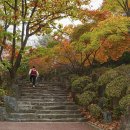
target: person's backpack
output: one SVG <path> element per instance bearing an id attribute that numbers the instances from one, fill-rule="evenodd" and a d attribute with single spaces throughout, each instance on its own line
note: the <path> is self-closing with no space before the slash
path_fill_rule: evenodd
<path id="1" fill-rule="evenodd" d="M 37 76 L 37 72 L 34 68 L 33 70 L 32 68 L 31 73 L 30 75 L 33 76 Z"/>

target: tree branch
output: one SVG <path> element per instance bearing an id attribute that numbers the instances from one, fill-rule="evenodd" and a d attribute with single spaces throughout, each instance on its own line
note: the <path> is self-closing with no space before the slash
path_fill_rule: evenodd
<path id="1" fill-rule="evenodd" d="M 118 4 L 122 7 L 125 12 L 127 12 L 126 6 L 125 6 L 123 2 L 123 4 L 118 0 L 117 0 Z M 124 0 L 122 0 L 122 1 L 123 1 Z"/>
<path id="2" fill-rule="evenodd" d="M 29 36 L 31 36 L 35 34 L 39 31 L 40 31 L 42 27 L 44 27 L 49 24 L 49 22 L 50 22 L 56 19 L 61 18 L 61 16 L 59 16 L 54 18 L 53 18 L 49 20 L 48 21 L 47 23 L 41 24 L 39 24 L 39 26 L 36 30 L 29 34 Z"/>
<path id="3" fill-rule="evenodd" d="M 14 10 L 15 10 L 15 7 L 11 5 L 11 4 L 6 1 L 4 1 L 6 4 Z"/>
<path id="4" fill-rule="evenodd" d="M 31 12 L 28 23 L 27 22 L 26 33 L 27 38 L 29 34 L 29 28 L 31 19 L 33 16 L 36 10 L 37 6 L 38 0 L 36 0 L 36 3 L 34 7 Z M 26 2 L 26 4 L 27 4 L 27 3 Z"/>

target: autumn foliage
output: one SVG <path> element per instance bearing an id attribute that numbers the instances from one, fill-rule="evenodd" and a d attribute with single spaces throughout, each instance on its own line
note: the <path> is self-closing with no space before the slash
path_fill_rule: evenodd
<path id="1" fill-rule="evenodd" d="M 35 64 L 33 63 L 37 64 L 39 69 L 44 68 L 43 70 L 45 71 L 49 71 L 53 69 L 55 69 L 60 66 L 62 66 L 70 71 L 82 73 L 86 67 L 91 66 L 93 66 L 97 64 L 101 64 L 106 62 L 110 62 L 108 61 L 111 60 L 117 61 L 124 53 L 125 52 L 129 52 L 130 50 L 130 38 L 128 32 L 129 18 L 124 17 L 120 16 L 116 17 L 112 16 L 108 18 L 95 24 L 91 23 L 89 23 L 84 26 L 80 26 L 79 31 L 77 30 L 75 36 L 73 36 L 73 40 L 72 41 L 64 39 L 65 40 L 60 41 L 60 43 L 55 46 L 51 48 L 46 48 L 49 54 L 40 56 L 39 53 L 37 56 L 34 52 L 35 58 L 31 59 L 30 65 Z M 33 51 L 38 53 L 38 50 Z M 72 33 L 75 33 L 73 30 Z M 76 36 L 76 40 L 74 39 Z M 82 30 L 83 27 L 83 32 Z M 36 57 L 39 56 L 38 58 Z"/>

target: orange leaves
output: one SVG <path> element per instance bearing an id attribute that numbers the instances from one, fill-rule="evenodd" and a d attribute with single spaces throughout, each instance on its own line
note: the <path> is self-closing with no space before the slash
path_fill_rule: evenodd
<path id="1" fill-rule="evenodd" d="M 32 1 L 29 3 L 30 4 L 28 5 L 33 7 L 37 6 L 38 2 L 34 1 Z"/>
<path id="2" fill-rule="evenodd" d="M 64 40 L 61 45 L 62 45 L 62 47 L 66 50 L 70 48 L 71 46 L 69 41 L 65 40 Z"/>
<path id="3" fill-rule="evenodd" d="M 72 34 L 74 30 L 74 26 L 70 24 L 70 25 L 64 27 L 64 31 L 68 34 L 71 35 Z"/>
<path id="4" fill-rule="evenodd" d="M 10 59 L 12 54 L 12 46 L 8 44 L 7 44 L 5 45 L 4 46 L 4 57 Z M 18 54 L 18 50 L 15 50 L 15 56 L 13 57 L 17 58 Z"/>
<path id="5" fill-rule="evenodd" d="M 47 72 L 51 69 L 52 65 L 51 61 L 49 57 L 37 57 L 35 58 L 31 58 L 29 62 L 29 65 L 30 67 L 35 66 L 39 71 L 41 73 Z"/>
<path id="6" fill-rule="evenodd" d="M 109 11 L 103 11 L 95 10 L 91 10 L 89 11 L 88 12 L 88 16 L 91 17 L 96 20 L 100 20 L 100 21 L 104 20 L 110 16 L 111 15 Z"/>
<path id="7" fill-rule="evenodd" d="M 112 43 L 107 41 L 107 39 L 104 43 L 103 40 L 100 48 L 97 53 L 96 58 L 101 62 L 107 62 L 107 61 L 110 57 L 111 59 L 116 61 L 122 56 L 124 52 L 129 51 L 130 51 L 130 39 L 129 37 L 125 37 L 127 38 L 123 41 L 118 42 L 120 43 Z"/>
<path id="8" fill-rule="evenodd" d="M 90 19 L 98 21 L 102 21 L 108 18 L 111 14 L 109 11 L 95 10 L 82 10 L 79 12 L 79 16 L 81 19 L 81 21 L 85 20 L 87 16 L 87 19 Z"/>

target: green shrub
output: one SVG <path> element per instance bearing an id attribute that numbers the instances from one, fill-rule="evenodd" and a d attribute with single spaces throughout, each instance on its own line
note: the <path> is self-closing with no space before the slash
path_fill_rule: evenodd
<path id="1" fill-rule="evenodd" d="M 112 69 L 106 72 L 102 75 L 99 77 L 98 81 L 100 85 L 105 85 L 109 83 L 110 82 L 120 74 L 116 73 L 118 72 Z"/>
<path id="2" fill-rule="evenodd" d="M 75 80 L 79 78 L 79 76 L 75 74 L 72 74 L 69 76 L 71 83 Z"/>
<path id="3" fill-rule="evenodd" d="M 6 95 L 6 93 L 4 89 L 0 88 L 0 106 L 4 106 L 3 96 L 2 98 L 2 96 Z"/>
<path id="4" fill-rule="evenodd" d="M 126 94 L 130 94 L 130 86 L 128 86 L 127 89 Z"/>
<path id="5" fill-rule="evenodd" d="M 127 95 L 120 100 L 119 103 L 120 107 L 126 109 L 129 105 L 130 107 L 130 94 Z"/>
<path id="6" fill-rule="evenodd" d="M 87 76 L 81 76 L 83 77 L 78 77 L 75 81 L 74 79 L 71 85 L 72 87 L 71 88 L 72 92 L 76 92 L 81 93 L 86 85 L 90 83 L 91 82 L 93 82 L 90 80 L 92 79 Z"/>
<path id="7" fill-rule="evenodd" d="M 120 118 L 123 113 L 123 109 L 119 107 L 115 107 L 117 108 L 114 108 L 113 113 L 113 118 L 116 119 L 120 119 Z"/>
<path id="8" fill-rule="evenodd" d="M 99 77 L 106 72 L 112 68 L 102 67 L 101 67 L 99 68 L 93 69 L 92 74 L 92 76 L 95 75 L 98 77 Z"/>
<path id="9" fill-rule="evenodd" d="M 103 109 L 109 109 L 110 105 L 110 103 L 109 99 L 105 97 L 101 97 L 99 100 L 99 101 L 98 105 Z"/>
<path id="10" fill-rule="evenodd" d="M 108 97 L 117 97 L 117 98 L 121 97 L 121 96 L 123 92 L 124 91 L 125 91 L 128 85 L 128 79 L 122 76 L 120 76 L 118 77 L 110 82 L 111 83 L 107 84 L 106 89 L 107 90 L 105 90 Z"/>
<path id="11" fill-rule="evenodd" d="M 0 89 L 0 97 L 4 96 L 5 94 L 6 96 L 6 93 L 4 89 Z"/>
<path id="12" fill-rule="evenodd" d="M 130 63 L 130 52 L 124 52 L 121 58 L 120 59 L 121 63 Z"/>
<path id="13" fill-rule="evenodd" d="M 88 108 L 90 113 L 91 113 L 92 116 L 96 118 L 100 118 L 102 113 L 102 111 L 100 107 L 96 104 L 91 104 Z"/>
<path id="14" fill-rule="evenodd" d="M 130 77 L 130 64 L 126 65 L 122 65 L 114 69 L 121 75 L 124 75 L 126 78 L 126 76 Z"/>
<path id="15" fill-rule="evenodd" d="M 93 92 L 87 91 L 83 93 L 77 97 L 78 99 L 78 101 L 79 105 L 86 106 L 88 106 L 93 100 L 96 96 L 97 95 Z"/>
<path id="16" fill-rule="evenodd" d="M 83 90 L 84 91 L 95 91 L 99 88 L 98 87 L 96 83 L 90 83 L 87 85 L 86 86 Z"/>
<path id="17" fill-rule="evenodd" d="M 83 90 L 81 85 L 77 85 L 78 83 L 77 82 L 79 81 L 74 81 L 72 84 L 71 91 L 77 93 L 82 93 Z"/>
<path id="18" fill-rule="evenodd" d="M 93 90 L 95 86 L 94 83 L 91 83 L 87 85 L 86 86 L 83 90 L 84 91 Z"/>

